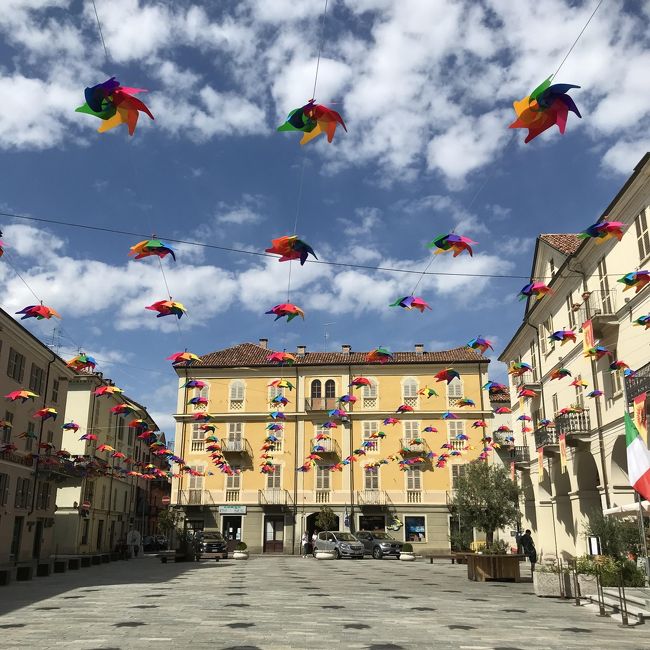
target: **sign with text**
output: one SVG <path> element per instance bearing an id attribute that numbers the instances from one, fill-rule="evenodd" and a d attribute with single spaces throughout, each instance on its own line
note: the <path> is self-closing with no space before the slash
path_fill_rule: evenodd
<path id="1" fill-rule="evenodd" d="M 558 437 L 559 446 L 560 454 L 560 462 L 562 474 L 563 473 L 567 472 L 567 457 L 566 434 L 561 432 Z"/>
<path id="2" fill-rule="evenodd" d="M 634 422 L 638 430 L 641 437 L 647 445 L 648 436 L 647 435 L 647 424 L 646 403 L 647 393 L 644 392 L 634 398 L 633 406 L 634 412 Z"/>
<path id="3" fill-rule="evenodd" d="M 247 506 L 243 505 L 219 505 L 219 514 L 230 515 L 228 514 L 236 515 L 238 514 L 245 515 L 247 511 Z"/>

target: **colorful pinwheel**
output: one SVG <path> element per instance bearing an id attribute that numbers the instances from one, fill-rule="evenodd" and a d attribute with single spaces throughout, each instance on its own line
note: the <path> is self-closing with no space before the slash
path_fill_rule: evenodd
<path id="1" fill-rule="evenodd" d="M 196 355 L 187 351 L 175 353 L 165 359 L 172 361 L 172 365 L 182 365 L 180 364 L 190 365 L 194 361 L 200 361 L 200 358 Z"/>
<path id="2" fill-rule="evenodd" d="M 508 374 L 516 377 L 521 376 L 526 372 L 532 372 L 532 367 L 528 363 L 522 362 L 515 362 L 510 365 L 508 370 Z"/>
<path id="3" fill-rule="evenodd" d="M 164 300 L 158 301 L 144 308 L 145 309 L 158 312 L 157 318 L 170 315 L 175 315 L 179 319 L 186 313 L 186 309 L 182 303 L 170 300 Z"/>
<path id="4" fill-rule="evenodd" d="M 517 392 L 517 397 L 521 399 L 528 398 L 532 398 L 536 397 L 537 393 L 538 392 L 532 389 L 523 388 L 523 387 Z"/>
<path id="5" fill-rule="evenodd" d="M 414 411 L 414 408 L 412 406 L 405 404 L 401 404 L 396 410 L 397 413 L 401 413 L 410 412 Z"/>
<path id="6" fill-rule="evenodd" d="M 554 423 L 552 420 L 546 419 L 541 419 L 539 425 L 540 423 L 540 426 L 545 428 L 548 427 L 554 427 Z"/>
<path id="7" fill-rule="evenodd" d="M 299 259 L 302 266 L 305 263 L 309 254 L 313 255 L 315 259 L 318 259 L 312 247 L 295 236 L 284 236 L 272 240 L 272 247 L 264 250 L 268 253 L 281 255 L 279 261 L 281 262 Z"/>
<path id="8" fill-rule="evenodd" d="M 458 416 L 457 416 L 449 411 L 447 411 L 442 414 L 442 419 L 445 420 L 454 420 L 459 419 Z"/>
<path id="9" fill-rule="evenodd" d="M 423 388 L 418 390 L 418 395 L 426 396 L 428 400 L 431 396 L 438 396 L 438 394 L 434 389 L 430 388 L 427 385 Z"/>
<path id="10" fill-rule="evenodd" d="M 123 390 L 113 385 L 104 385 L 99 387 L 94 391 L 94 395 L 99 396 L 104 396 L 115 395 L 123 393 Z"/>
<path id="11" fill-rule="evenodd" d="M 347 403 L 354 404 L 357 400 L 358 399 L 356 396 L 348 394 L 349 395 L 344 395 L 338 398 L 338 401 L 342 403 Z"/>
<path id="12" fill-rule="evenodd" d="M 512 413 L 511 409 L 508 407 L 504 406 L 502 407 L 498 407 L 498 408 L 494 410 L 494 413 L 499 415 L 504 414 L 508 414 Z"/>
<path id="13" fill-rule="evenodd" d="M 363 387 L 368 386 L 368 387 L 372 386 L 371 380 L 365 377 L 360 376 L 354 378 L 348 386 L 356 388 Z"/>
<path id="14" fill-rule="evenodd" d="M 273 387 L 281 389 L 288 388 L 290 391 L 293 390 L 294 386 L 290 381 L 282 379 L 278 380 L 275 380 L 268 384 L 268 387 Z"/>
<path id="15" fill-rule="evenodd" d="M 326 133 L 328 142 L 332 142 L 338 123 L 347 131 L 344 121 L 339 113 L 324 105 L 316 104 L 314 99 L 310 99 L 306 105 L 292 110 L 283 124 L 277 128 L 277 132 L 292 131 L 300 131 L 304 134 L 300 142 L 302 146 L 323 133 Z"/>
<path id="16" fill-rule="evenodd" d="M 291 354 L 283 351 L 284 352 L 273 352 L 266 357 L 267 361 L 281 365 L 291 365 L 296 362 L 296 358 Z"/>
<path id="17" fill-rule="evenodd" d="M 540 300 L 546 295 L 552 292 L 550 288 L 542 282 L 534 282 L 526 285 L 522 288 L 518 295 L 520 300 L 534 297 L 536 300 Z"/>
<path id="18" fill-rule="evenodd" d="M 271 404 L 282 404 L 280 405 L 285 406 L 290 402 L 287 398 L 280 394 L 278 394 L 273 397 L 270 401 Z"/>
<path id="19" fill-rule="evenodd" d="M 475 403 L 472 399 L 464 397 L 457 401 L 457 406 L 460 407 L 475 407 Z"/>
<path id="20" fill-rule="evenodd" d="M 645 315 L 641 316 L 640 317 L 634 320 L 633 325 L 636 326 L 642 326 L 646 329 L 650 328 L 650 314 Z"/>
<path id="21" fill-rule="evenodd" d="M 481 353 L 485 353 L 488 348 L 492 350 L 494 349 L 491 342 L 481 336 L 478 336 L 467 343 L 467 347 L 473 349 L 477 349 L 481 351 Z"/>
<path id="22" fill-rule="evenodd" d="M 512 429 L 506 425 L 502 425 L 498 427 L 496 431 L 500 433 L 511 433 L 512 431 Z"/>
<path id="23" fill-rule="evenodd" d="M 577 377 L 569 384 L 572 386 L 579 388 L 586 388 L 589 384 L 582 379 L 583 378 Z"/>
<path id="24" fill-rule="evenodd" d="M 488 390 L 489 394 L 500 393 L 508 390 L 508 387 L 504 384 L 492 381 L 488 381 L 482 388 L 485 390 Z"/>
<path id="25" fill-rule="evenodd" d="M 412 296 L 406 296 L 396 300 L 395 302 L 390 304 L 389 306 L 392 307 L 398 306 L 403 308 L 409 310 L 415 309 L 423 313 L 425 309 L 431 310 L 431 308 L 426 301 L 420 297 Z"/>
<path id="26" fill-rule="evenodd" d="M 591 398 L 595 398 L 600 397 L 605 393 L 601 390 L 593 390 L 587 394 L 587 397 Z"/>
<path id="27" fill-rule="evenodd" d="M 32 417 L 40 419 L 44 422 L 49 419 L 57 420 L 56 419 L 58 415 L 57 411 L 53 408 L 49 407 L 44 408 L 40 409 L 34 413 Z"/>
<path id="28" fill-rule="evenodd" d="M 549 341 L 555 342 L 556 341 L 560 341 L 563 346 L 568 340 L 576 344 L 576 333 L 572 330 L 560 330 L 552 333 L 549 337 Z"/>
<path id="29" fill-rule="evenodd" d="M 525 414 L 521 415 L 516 419 L 519 421 L 528 422 L 532 421 L 532 418 L 529 416 Z"/>
<path id="30" fill-rule="evenodd" d="M 466 250 L 470 256 L 473 256 L 473 251 L 470 245 L 478 243 L 468 238 L 453 233 L 444 235 L 440 235 L 426 245 L 430 248 L 436 248 L 440 249 L 434 252 L 438 254 L 453 250 L 453 257 L 457 257 L 462 252 Z"/>
<path id="31" fill-rule="evenodd" d="M 13 402 L 20 399 L 23 404 L 29 399 L 34 399 L 39 397 L 39 395 L 33 392 L 23 389 L 19 390 L 13 391 L 6 395 L 5 394 L 5 398 Z"/>
<path id="32" fill-rule="evenodd" d="M 118 415 L 125 414 L 130 414 L 135 412 L 139 410 L 134 406 L 130 404 L 124 403 L 120 403 L 110 409 L 111 412 Z"/>
<path id="33" fill-rule="evenodd" d="M 528 128 L 528 133 L 524 142 L 527 143 L 557 123 L 560 133 L 564 134 L 569 110 L 581 118 L 579 111 L 572 98 L 566 92 L 579 86 L 569 84 L 551 84 L 552 75 L 531 92 L 529 96 L 513 103 L 514 108 L 517 118 L 508 128 Z"/>
<path id="34" fill-rule="evenodd" d="M 95 434 L 87 433 L 82 435 L 79 439 L 80 440 L 88 440 L 90 441 L 99 439 L 97 438 L 99 437 Z"/>
<path id="35" fill-rule="evenodd" d="M 340 409 L 336 408 L 338 409 L 332 409 L 327 412 L 328 413 L 328 417 L 332 417 L 342 419 L 347 419 L 348 417 L 348 412 L 344 410 Z"/>
<path id="36" fill-rule="evenodd" d="M 69 361 L 65 364 L 70 368 L 78 372 L 87 369 L 94 370 L 97 364 L 96 360 L 91 356 L 84 353 L 81 353 Z"/>
<path id="37" fill-rule="evenodd" d="M 566 377 L 572 376 L 570 371 L 566 368 L 555 368 L 550 374 L 550 380 L 560 379 Z"/>
<path id="38" fill-rule="evenodd" d="M 37 320 L 48 319 L 55 317 L 60 319 L 62 317 L 55 310 L 41 303 L 42 304 L 28 306 L 15 313 L 18 314 L 23 314 L 21 320 L 24 320 L 28 318 L 36 318 Z"/>
<path id="39" fill-rule="evenodd" d="M 107 452 L 113 452 L 116 450 L 111 446 L 106 444 L 102 444 L 97 447 L 97 451 L 102 452 L 106 451 Z"/>
<path id="40" fill-rule="evenodd" d="M 125 123 L 128 128 L 129 135 L 133 136 L 140 112 L 145 112 L 153 121 L 154 117 L 145 104 L 133 95 L 147 90 L 138 88 L 122 87 L 115 77 L 111 77 L 107 81 L 85 89 L 84 93 L 86 102 L 74 111 L 91 115 L 99 118 L 104 121 L 98 129 L 99 134 Z"/>
<path id="41" fill-rule="evenodd" d="M 383 420 L 383 424 L 386 426 L 390 425 L 394 425 L 400 422 L 399 421 L 397 418 L 389 417 Z"/>
<path id="42" fill-rule="evenodd" d="M 388 362 L 393 360 L 393 356 L 388 349 L 381 346 L 377 348 L 370 351 L 366 356 L 366 361 L 370 363 L 377 363 L 384 364 Z"/>
<path id="43" fill-rule="evenodd" d="M 135 256 L 134 259 L 138 260 L 150 256 L 155 256 L 162 258 L 169 254 L 175 261 L 176 259 L 175 254 L 173 249 L 158 239 L 150 239 L 148 240 L 144 240 L 131 247 L 130 250 L 129 256 Z"/>
<path id="44" fill-rule="evenodd" d="M 472 428 L 485 428 L 488 426 L 485 420 L 477 420 L 472 423 Z"/>
<path id="45" fill-rule="evenodd" d="M 591 357 L 595 359 L 595 360 L 599 360 L 603 357 L 607 355 L 611 356 L 611 352 L 605 347 L 599 344 L 597 344 L 592 347 L 586 350 L 584 354 L 585 357 Z"/>
<path id="46" fill-rule="evenodd" d="M 62 429 L 65 431 L 72 431 L 76 433 L 79 429 L 80 427 L 81 426 L 73 421 L 62 424 Z"/>
<path id="47" fill-rule="evenodd" d="M 423 429 L 423 432 L 432 433 L 437 433 L 438 431 L 439 430 L 435 427 L 431 426 L 428 426 Z"/>
<path id="48" fill-rule="evenodd" d="M 610 370 L 614 372 L 624 370 L 628 370 L 631 368 L 623 361 L 618 360 L 613 362 L 612 362 L 609 367 Z"/>
<path id="49" fill-rule="evenodd" d="M 196 396 L 188 400 L 188 404 L 197 406 L 198 405 L 207 405 L 209 400 L 205 397 L 201 396 Z"/>
<path id="50" fill-rule="evenodd" d="M 594 238 L 600 244 L 609 239 L 615 238 L 619 241 L 621 241 L 623 234 L 622 230 L 625 225 L 623 222 L 611 221 L 603 221 L 595 223 L 577 236 L 581 239 Z"/>
<path id="51" fill-rule="evenodd" d="M 628 273 L 617 281 L 626 285 L 623 291 L 626 291 L 635 286 L 635 293 L 637 293 L 647 285 L 650 281 L 650 271 L 644 270 Z"/>
<path id="52" fill-rule="evenodd" d="M 276 316 L 275 321 L 286 316 L 288 322 L 299 316 L 304 320 L 304 311 L 292 303 L 284 303 L 275 306 L 270 310 L 264 313 L 269 314 L 273 314 Z"/>
<path id="53" fill-rule="evenodd" d="M 451 368 L 447 368 L 434 375 L 436 382 L 440 382 L 445 381 L 449 384 L 455 379 L 459 378 L 460 374 L 455 370 Z"/>

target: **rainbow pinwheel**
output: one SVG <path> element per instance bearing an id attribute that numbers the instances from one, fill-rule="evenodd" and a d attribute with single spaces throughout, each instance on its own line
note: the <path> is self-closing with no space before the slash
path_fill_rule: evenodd
<path id="1" fill-rule="evenodd" d="M 499 383 L 489 380 L 482 388 L 487 391 L 491 394 L 498 393 L 506 391 L 509 388 L 504 384 Z"/>
<path id="2" fill-rule="evenodd" d="M 519 421 L 528 422 L 532 421 L 532 417 L 525 414 L 522 415 L 521 415 L 516 419 Z"/>
<path id="3" fill-rule="evenodd" d="M 110 385 L 100 386 L 94 391 L 94 395 L 99 396 L 104 396 L 115 395 L 123 393 L 123 390 L 116 386 Z"/>
<path id="4" fill-rule="evenodd" d="M 423 429 L 423 432 L 432 433 L 437 433 L 438 431 L 439 430 L 435 427 L 431 426 L 428 426 Z"/>
<path id="5" fill-rule="evenodd" d="M 366 361 L 370 363 L 377 363 L 384 364 L 388 362 L 393 360 L 393 356 L 388 349 L 381 346 L 371 351 L 366 355 Z"/>
<path id="6" fill-rule="evenodd" d="M 642 326 L 646 329 L 650 328 L 650 314 L 648 314 L 639 317 L 633 321 L 633 325 L 636 326 Z"/>
<path id="7" fill-rule="evenodd" d="M 554 427 L 554 423 L 552 420 L 548 419 L 541 419 L 539 425 L 540 423 L 540 426 L 545 428 L 548 427 Z"/>
<path id="8" fill-rule="evenodd" d="M 116 450 L 111 446 L 106 444 L 102 444 L 97 447 L 97 451 L 102 452 L 106 451 L 107 452 L 113 452 Z"/>
<path id="9" fill-rule="evenodd" d="M 501 407 L 498 407 L 498 408 L 494 410 L 494 413 L 499 415 L 504 414 L 509 414 L 512 412 L 510 408 L 505 406 Z"/>
<path id="10" fill-rule="evenodd" d="M 511 433 L 512 431 L 512 429 L 506 425 L 502 425 L 498 427 L 496 431 L 500 433 Z"/>
<path id="11" fill-rule="evenodd" d="M 48 319 L 55 317 L 60 319 L 62 317 L 55 310 L 41 303 L 42 304 L 28 306 L 15 313 L 18 314 L 23 314 L 21 320 L 24 320 L 28 318 L 36 318 L 37 320 Z"/>
<path id="12" fill-rule="evenodd" d="M 347 419 L 348 417 L 348 412 L 344 410 L 340 409 L 332 409 L 327 412 L 329 418 L 330 417 L 331 417 L 343 419 Z"/>
<path id="13" fill-rule="evenodd" d="M 97 440 L 98 438 L 99 437 L 95 434 L 85 433 L 87 434 L 83 434 L 79 439 L 80 440 Z"/>
<path id="14" fill-rule="evenodd" d="M 609 367 L 610 370 L 614 372 L 617 371 L 625 370 L 629 370 L 631 368 L 623 361 L 618 360 L 613 362 L 612 362 Z"/>
<path id="15" fill-rule="evenodd" d="M 637 293 L 647 285 L 650 281 L 650 271 L 644 270 L 628 273 L 617 281 L 626 285 L 623 291 L 626 291 L 635 286 L 635 293 Z"/>
<path id="16" fill-rule="evenodd" d="M 517 392 L 517 397 L 521 399 L 528 398 L 532 398 L 536 397 L 537 393 L 538 392 L 532 389 L 523 388 L 523 387 Z"/>
<path id="17" fill-rule="evenodd" d="M 466 251 L 468 252 L 470 256 L 473 256 L 473 251 L 470 245 L 478 243 L 468 238 L 452 233 L 444 235 L 440 235 L 426 245 L 429 248 L 438 248 L 439 250 L 435 251 L 435 255 L 453 250 L 453 257 L 457 257 L 461 252 Z"/>
<path id="18" fill-rule="evenodd" d="M 65 423 L 64 423 L 61 428 L 66 431 L 72 431 L 76 433 L 79 429 L 80 427 L 81 426 L 73 421 Z"/>
<path id="19" fill-rule="evenodd" d="M 310 99 L 306 105 L 292 110 L 283 124 L 277 128 L 277 132 L 292 131 L 298 131 L 304 134 L 300 142 L 301 146 L 312 140 L 322 133 L 326 133 L 328 142 L 332 142 L 338 123 L 347 131 L 345 124 L 340 114 L 324 105 L 316 104 L 314 99 Z"/>
<path id="20" fill-rule="evenodd" d="M 406 296 L 396 300 L 395 302 L 390 304 L 389 306 L 392 307 L 398 306 L 403 308 L 409 310 L 415 309 L 423 313 L 425 309 L 431 310 L 431 308 L 426 301 L 420 297 L 412 296 Z"/>
<path id="21" fill-rule="evenodd" d="M 125 414 L 130 414 L 135 412 L 139 410 L 135 406 L 125 403 L 120 403 L 110 409 L 111 412 L 118 415 Z"/>
<path id="22" fill-rule="evenodd" d="M 282 395 L 275 395 L 270 401 L 271 404 L 280 404 L 284 406 L 285 406 L 290 402 L 287 398 Z"/>
<path id="23" fill-rule="evenodd" d="M 304 311 L 292 303 L 284 303 L 275 306 L 270 310 L 264 313 L 268 314 L 272 314 L 276 316 L 275 321 L 286 316 L 288 322 L 299 316 L 304 320 Z"/>
<path id="24" fill-rule="evenodd" d="M 99 134 L 105 132 L 122 124 L 127 124 L 129 135 L 133 136 L 140 112 L 145 112 L 153 121 L 154 117 L 145 104 L 133 95 L 147 90 L 138 88 L 122 87 L 115 77 L 111 77 L 107 81 L 85 89 L 84 93 L 86 102 L 74 111 L 91 115 L 99 118 L 104 121 L 98 129 Z"/>
<path id="25" fill-rule="evenodd" d="M 460 407 L 474 407 L 475 403 L 472 399 L 463 397 L 457 401 L 457 406 Z"/>
<path id="26" fill-rule="evenodd" d="M 53 408 L 49 407 L 44 408 L 40 409 L 34 413 L 32 417 L 40 419 L 44 422 L 49 419 L 56 419 L 58 415 L 57 411 Z"/>
<path id="27" fill-rule="evenodd" d="M 69 361 L 65 364 L 70 368 L 78 372 L 84 370 L 88 369 L 92 370 L 96 367 L 97 363 L 93 357 L 88 355 L 84 353 L 81 353 Z"/>
<path id="28" fill-rule="evenodd" d="M 157 318 L 170 315 L 175 315 L 179 319 L 186 313 L 186 309 L 182 303 L 170 300 L 162 300 L 145 307 L 145 309 L 158 312 Z"/>
<path id="29" fill-rule="evenodd" d="M 481 353 L 485 353 L 488 348 L 493 350 L 494 349 L 491 342 L 481 336 L 478 336 L 467 343 L 467 347 L 473 349 L 477 349 L 481 351 Z"/>
<path id="30" fill-rule="evenodd" d="M 451 368 L 447 368 L 434 375 L 436 382 L 446 381 L 448 384 L 455 379 L 459 378 L 460 374 L 455 370 Z"/>
<path id="31" fill-rule="evenodd" d="M 625 378 L 634 377 L 637 373 L 637 371 L 632 370 L 632 369 L 628 367 L 623 370 L 623 374 Z"/>
<path id="32" fill-rule="evenodd" d="M 273 352 L 266 357 L 267 361 L 281 365 L 291 365 L 296 362 L 296 358 L 291 354 L 283 351 L 284 352 Z"/>
<path id="33" fill-rule="evenodd" d="M 199 357 L 191 352 L 185 351 L 181 352 L 175 353 L 166 358 L 166 360 L 171 360 L 173 365 L 179 365 L 183 364 L 188 365 L 195 361 L 200 361 Z"/>
<path id="34" fill-rule="evenodd" d="M 6 244 L 0 239 L 0 257 L 2 257 L 4 253 L 4 249 L 6 248 Z M 2 236 L 2 232 L 0 230 L 0 237 Z"/>
<path id="35" fill-rule="evenodd" d="M 552 292 L 550 288 L 542 282 L 534 282 L 526 285 L 521 289 L 518 295 L 520 300 L 534 297 L 536 300 L 540 300 L 546 295 Z"/>
<path id="36" fill-rule="evenodd" d="M 401 404 L 396 410 L 397 413 L 401 413 L 410 412 L 414 411 L 414 408 L 412 406 L 405 404 Z"/>
<path id="37" fill-rule="evenodd" d="M 372 386 L 372 382 L 366 377 L 359 376 L 354 378 L 349 385 L 351 387 L 358 388 L 364 386 Z"/>
<path id="38" fill-rule="evenodd" d="M 515 362 L 511 364 L 508 370 L 508 374 L 518 377 L 518 376 L 522 376 L 525 372 L 532 372 L 532 367 L 530 364 L 523 362 Z"/>
<path id="39" fill-rule="evenodd" d="M 560 341 L 563 346 L 568 340 L 576 344 L 576 333 L 572 330 L 560 330 L 554 332 L 548 337 L 551 342 Z"/>
<path id="40" fill-rule="evenodd" d="M 614 221 L 602 221 L 592 225 L 577 236 L 581 239 L 594 238 L 599 245 L 601 243 L 615 237 L 618 241 L 621 241 L 623 234 L 622 228 L 626 225 L 622 222 Z"/>
<path id="41" fill-rule="evenodd" d="M 207 383 L 201 380 L 192 379 L 187 381 L 180 388 L 200 389 L 198 390 L 205 388 L 207 385 Z"/>
<path id="42" fill-rule="evenodd" d="M 588 386 L 588 383 L 583 380 L 582 378 L 578 377 L 577 377 L 569 384 L 572 386 L 580 388 L 584 388 Z"/>
<path id="43" fill-rule="evenodd" d="M 605 347 L 599 344 L 598 344 L 586 350 L 584 354 L 585 357 L 591 357 L 599 361 L 603 356 L 610 355 L 611 357 L 611 352 Z"/>
<path id="44" fill-rule="evenodd" d="M 449 411 L 447 411 L 442 414 L 442 419 L 445 420 L 454 420 L 459 419 L 458 416 L 457 416 Z"/>
<path id="45" fill-rule="evenodd" d="M 426 396 L 428 400 L 432 396 L 438 397 L 438 393 L 433 389 L 428 387 L 429 386 L 425 386 L 424 388 L 418 390 L 418 395 Z"/>
<path id="46" fill-rule="evenodd" d="M 528 128 L 528 133 L 524 142 L 527 143 L 557 123 L 560 133 L 564 134 L 569 110 L 581 118 L 579 111 L 572 98 L 566 92 L 579 86 L 569 84 L 551 84 L 552 75 L 536 88 L 526 97 L 519 101 L 512 102 L 517 118 L 508 128 Z"/>
<path id="47" fill-rule="evenodd" d="M 600 397 L 605 393 L 601 390 L 593 390 L 587 394 L 587 397 L 591 398 L 595 398 Z"/>
<path id="48" fill-rule="evenodd" d="M 268 387 L 273 387 L 281 389 L 288 388 L 290 391 L 293 390 L 294 386 L 290 381 L 282 379 L 278 380 L 275 380 L 268 384 Z"/>
<path id="49" fill-rule="evenodd" d="M 551 380 L 559 379 L 572 376 L 570 371 L 566 368 L 556 368 L 549 375 Z"/>
<path id="50" fill-rule="evenodd" d="M 23 404 L 29 399 L 34 399 L 40 396 L 33 392 L 23 389 L 19 390 L 13 391 L 6 395 L 5 394 L 5 398 L 13 402 L 20 399 Z"/>
<path id="51" fill-rule="evenodd" d="M 327 429 L 338 428 L 338 425 L 333 421 L 328 421 L 323 424 L 320 426 L 324 429 Z"/>
<path id="52" fill-rule="evenodd" d="M 148 240 L 144 240 L 131 247 L 130 250 L 129 256 L 134 256 L 136 260 L 151 256 L 155 256 L 162 258 L 169 254 L 175 261 L 176 259 L 175 254 L 173 249 L 158 239 L 150 239 Z"/>
<path id="53" fill-rule="evenodd" d="M 268 253 L 281 255 L 279 261 L 281 262 L 299 259 L 302 266 L 305 263 L 309 254 L 313 255 L 315 259 L 318 259 L 312 247 L 295 236 L 284 236 L 272 240 L 272 247 L 264 250 Z"/>
<path id="54" fill-rule="evenodd" d="M 206 405 L 208 404 L 208 400 L 206 397 L 200 396 L 196 396 L 187 401 L 189 405 Z"/>
<path id="55" fill-rule="evenodd" d="M 354 404 L 357 400 L 358 399 L 356 396 L 347 394 L 349 395 L 344 395 L 338 398 L 338 401 L 342 403 L 347 403 Z"/>
<path id="56" fill-rule="evenodd" d="M 390 425 L 394 425 L 400 422 L 399 421 L 397 418 L 389 417 L 383 420 L 383 424 L 386 426 Z"/>
<path id="57" fill-rule="evenodd" d="M 483 420 L 477 420 L 472 423 L 472 428 L 485 428 L 489 425 Z"/>

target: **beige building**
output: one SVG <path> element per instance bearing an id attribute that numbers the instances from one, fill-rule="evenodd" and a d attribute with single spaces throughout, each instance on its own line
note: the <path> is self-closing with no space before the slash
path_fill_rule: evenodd
<path id="1" fill-rule="evenodd" d="M 2 397 L 4 403 L 0 412 L 0 526 L 0 569 L 9 566 L 11 572 L 25 578 L 35 575 L 41 564 L 47 565 L 49 556 L 54 552 L 54 524 L 56 488 L 47 460 L 54 450 L 61 450 L 64 411 L 69 381 L 73 379 L 75 373 L 66 366 L 66 362 L 48 348 L 6 312 L 0 309 L 0 396 L 24 389 L 32 392 L 38 396 L 32 399 L 11 401 Z M 32 416 L 41 408 L 54 408 L 58 413 L 57 419 L 41 420 Z"/>
<path id="2" fill-rule="evenodd" d="M 449 523 L 448 496 L 460 466 L 479 455 L 481 433 L 470 427 L 473 421 L 492 417 L 488 394 L 481 387 L 486 383 L 489 360 L 468 347 L 434 353 L 417 344 L 412 352 L 396 352 L 392 361 L 384 365 L 366 362 L 366 355 L 343 346 L 341 352 L 312 352 L 300 345 L 294 353 L 295 365 L 281 367 L 268 361 L 267 339 L 261 339 L 259 344 L 246 343 L 202 356 L 199 361 L 189 366 L 177 366 L 179 389 L 175 451 L 196 471 L 173 480 L 172 502 L 183 507 L 190 527 L 220 529 L 233 544 L 242 539 L 253 552 L 297 552 L 303 531 L 313 532 L 321 506 L 332 507 L 341 530 L 348 523 L 351 530 L 390 528 L 398 539 L 414 542 L 420 552 L 449 549 Z M 233 473 L 225 474 L 213 465 L 205 440 L 207 433 L 193 417 L 204 412 L 212 416 L 222 453 Z M 271 432 L 279 438 L 264 460 L 261 451 L 273 422 L 280 423 L 283 429 Z M 449 384 L 436 382 L 433 375 L 451 366 L 461 374 Z M 367 378 L 369 385 L 353 389 L 348 386 L 358 375 Z M 438 468 L 438 454 L 462 451 Z M 202 389 L 185 388 L 186 381 L 194 379 L 208 384 Z M 290 381 L 294 390 L 269 386 L 278 379 Z M 345 409 L 345 419 L 327 416 L 329 409 Z M 279 393 L 289 400 L 286 406 L 269 404 Z M 316 457 L 308 471 L 297 471 L 314 452 Z M 337 399 L 349 393 L 358 399 L 350 405 Z M 273 469 L 272 473 L 260 473 L 260 466 L 265 460 Z M 439 394 L 428 398 L 420 390 L 431 387 Z M 461 406 L 460 399 L 469 397 L 475 405 Z M 396 424 L 383 424 L 385 418 L 397 418 Z M 203 403 L 189 404 L 195 397 L 203 397 Z M 412 410 L 395 413 L 400 404 Z M 456 419 L 442 418 L 449 410 Z M 323 426 L 333 420 L 337 428 Z M 402 472 L 400 461 L 408 463 Z"/>
<path id="3" fill-rule="evenodd" d="M 528 301 L 523 322 L 499 358 L 506 363 L 525 362 L 533 369 L 511 379 L 510 388 L 514 422 L 521 413 L 531 416 L 533 432 L 521 439 L 526 451 L 517 452 L 517 467 L 525 491 L 524 524 L 532 529 L 538 550 L 545 554 L 566 556 L 586 553 L 584 525 L 593 512 L 634 502 L 634 493 L 628 482 L 623 416 L 625 405 L 622 373 L 609 370 L 613 361 L 622 360 L 638 373 L 626 380 L 628 403 L 650 387 L 649 333 L 634 321 L 650 312 L 650 289 L 624 291 L 626 285 L 617 281 L 626 274 L 644 268 L 650 260 L 650 154 L 646 154 L 616 197 L 604 211 L 601 220 L 624 222 L 622 241 L 614 238 L 599 244 L 595 239 L 580 239 L 576 234 L 542 234 L 537 238 L 530 281 L 544 281 L 554 291 L 539 301 Z M 598 359 L 583 353 L 585 335 L 590 344 L 603 345 L 609 353 Z M 574 330 L 576 340 L 552 341 L 550 335 L 559 330 Z M 572 376 L 553 380 L 552 372 L 561 368 L 568 369 Z M 516 395 L 523 388 L 534 391 L 534 396 L 519 401 Z M 588 397 L 593 390 L 604 392 L 600 397 Z M 596 220 L 585 216 L 585 227 Z M 553 423 L 544 427 L 543 419 Z"/>

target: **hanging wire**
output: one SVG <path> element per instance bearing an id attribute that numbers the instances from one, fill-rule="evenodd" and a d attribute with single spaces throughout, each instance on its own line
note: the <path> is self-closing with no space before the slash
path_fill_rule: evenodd
<path id="1" fill-rule="evenodd" d="M 25 286 L 36 299 L 40 304 L 43 304 L 43 300 L 39 297 L 29 284 L 21 274 L 13 263 L 9 261 L 7 254 L 4 254 L 5 260 L 15 274 L 22 282 Z"/>
<path id="2" fill-rule="evenodd" d="M 316 99 L 316 92 L 321 56 L 324 39 L 325 28 L 325 18 L 327 10 L 328 4 L 328 0 L 325 0 L 324 10 L 321 17 L 320 28 L 320 34 L 319 45 L 316 68 L 315 75 L 314 85 L 312 95 L 312 99 Z"/>
<path id="3" fill-rule="evenodd" d="M 109 54 L 104 38 L 100 20 L 95 2 L 95 0 L 91 0 L 93 7 L 96 19 L 99 34 L 104 51 L 106 60 L 106 62 L 110 62 L 110 58 Z"/>

